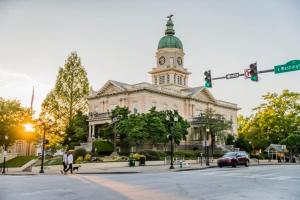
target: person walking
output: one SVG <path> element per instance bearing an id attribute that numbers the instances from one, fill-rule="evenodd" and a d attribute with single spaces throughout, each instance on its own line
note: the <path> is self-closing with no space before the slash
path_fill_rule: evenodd
<path id="1" fill-rule="evenodd" d="M 68 163 L 68 159 L 67 161 L 68 158 L 67 151 L 64 151 L 63 156 L 63 170 L 61 170 L 61 174 L 62 173 L 67 169 Z"/>
<path id="2" fill-rule="evenodd" d="M 73 165 L 72 167 L 73 161 L 73 156 L 72 152 L 69 152 L 67 158 L 68 167 L 65 171 L 65 173 L 66 175 L 69 170 L 70 170 L 71 174 L 73 173 Z"/>

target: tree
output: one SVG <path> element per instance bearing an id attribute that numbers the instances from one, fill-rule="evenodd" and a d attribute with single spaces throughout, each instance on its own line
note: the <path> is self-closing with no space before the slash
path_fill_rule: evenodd
<path id="1" fill-rule="evenodd" d="M 47 96 L 42 105 L 42 110 L 40 116 L 41 117 L 48 115 L 52 116 L 56 122 L 55 125 L 56 126 L 55 131 L 51 133 L 63 137 L 62 141 L 66 141 L 65 138 L 72 137 L 75 133 L 74 123 L 76 123 L 75 117 L 79 112 L 84 113 L 87 111 L 87 101 L 86 97 L 89 92 L 89 84 L 86 71 L 85 70 L 81 63 L 81 59 L 79 57 L 76 52 L 72 52 L 65 62 L 64 67 L 60 67 L 58 73 L 56 82 L 54 87 Z M 66 133 L 68 130 L 68 134 L 60 134 L 62 133 Z"/>
<path id="2" fill-rule="evenodd" d="M 187 134 L 188 134 L 187 129 L 190 126 L 189 123 L 180 116 L 177 111 L 173 111 L 169 110 L 165 111 L 156 111 L 155 107 L 151 108 L 149 112 L 147 113 L 130 114 L 128 108 L 116 107 L 112 112 L 112 118 L 118 116 L 118 121 L 113 125 L 114 129 L 109 125 L 104 132 L 106 136 L 111 135 L 114 130 L 120 137 L 123 144 L 134 145 L 138 146 L 145 143 L 149 143 L 153 145 L 160 144 L 165 144 L 169 141 L 167 135 L 171 133 L 170 122 L 165 119 L 167 114 L 173 119 L 175 115 L 179 118 L 172 130 L 174 134 L 174 140 L 178 145 L 182 139 L 185 139 Z"/>
<path id="3" fill-rule="evenodd" d="M 3 145 L 5 142 L 5 136 L 8 136 L 8 141 L 6 141 L 6 145 L 10 145 L 14 143 L 16 139 L 24 139 L 25 137 L 23 124 L 26 123 L 32 122 L 31 113 L 31 109 L 22 107 L 20 101 L 16 100 L 7 100 L 3 98 L 0 97 L 0 145 Z"/>
<path id="4" fill-rule="evenodd" d="M 145 114 L 145 119 L 147 126 L 145 127 L 145 131 L 147 134 L 147 139 L 153 146 L 159 144 L 166 144 L 168 140 L 167 135 L 167 128 L 164 123 L 164 113 L 156 111 L 156 107 L 152 107 L 149 112 Z"/>
<path id="5" fill-rule="evenodd" d="M 165 129 L 167 130 L 167 134 L 171 134 L 173 131 L 174 137 L 174 141 L 178 146 L 182 140 L 186 140 L 186 137 L 188 133 L 188 130 L 187 130 L 190 126 L 190 124 L 181 116 L 179 114 L 177 110 L 171 111 L 173 110 L 167 110 L 163 111 L 160 112 L 162 112 L 162 116 L 161 114 L 163 124 L 165 124 Z M 174 122 L 175 115 L 178 119 L 178 121 L 176 122 Z M 168 115 L 170 119 L 171 120 L 166 120 L 166 116 Z"/>
<path id="6" fill-rule="evenodd" d="M 235 143 L 235 137 L 233 135 L 229 134 L 228 134 L 226 138 L 225 144 L 228 145 L 234 145 Z"/>
<path id="7" fill-rule="evenodd" d="M 207 128 L 209 129 L 209 133 L 212 139 L 212 146 L 211 144 L 212 151 L 215 144 L 215 136 L 219 136 L 220 137 L 225 138 L 225 132 L 230 129 L 232 128 L 232 121 L 228 120 L 222 115 L 215 112 L 214 110 L 210 109 L 206 109 L 205 112 L 202 113 L 198 116 L 193 118 L 192 124 L 196 125 L 200 127 Z"/>
<path id="8" fill-rule="evenodd" d="M 80 142 L 84 142 L 87 141 L 88 123 L 87 119 L 88 119 L 87 115 L 85 115 L 80 111 L 78 111 L 74 118 L 72 125 L 73 126 L 68 126 L 66 130 L 66 135 L 68 135 L 68 138 L 65 138 L 64 144 L 68 144 L 69 142 L 69 148 L 73 149 L 75 145 L 80 145 Z"/>
<path id="9" fill-rule="evenodd" d="M 239 136 L 235 142 L 235 147 L 240 148 L 240 150 L 243 150 L 247 152 L 251 152 L 252 148 L 250 143 L 245 137 L 241 136 Z"/>
<path id="10" fill-rule="evenodd" d="M 253 109 L 256 113 L 247 118 L 239 116 L 238 121 L 238 131 L 239 135 L 252 142 L 253 149 L 265 149 L 270 143 L 277 144 L 291 134 L 300 134 L 300 126 L 298 125 L 300 122 L 300 106 L 299 102 L 300 98 L 300 93 L 289 92 L 288 90 L 283 90 L 282 94 L 278 95 L 277 93 L 269 93 L 263 96 L 265 102 L 259 106 Z"/>
<path id="11" fill-rule="evenodd" d="M 300 135 L 296 134 L 292 134 L 288 136 L 288 137 L 281 141 L 281 144 L 285 144 L 290 153 L 291 156 L 295 155 L 300 154 Z"/>

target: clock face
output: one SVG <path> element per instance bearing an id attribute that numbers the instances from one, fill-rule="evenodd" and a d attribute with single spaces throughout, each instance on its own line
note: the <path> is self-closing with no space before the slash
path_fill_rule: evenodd
<path id="1" fill-rule="evenodd" d="M 163 56 L 159 58 L 159 64 L 162 65 L 165 63 L 165 56 L 164 58 Z"/>
<path id="2" fill-rule="evenodd" d="M 180 65 L 182 65 L 182 58 L 180 57 L 177 58 L 177 63 Z"/>

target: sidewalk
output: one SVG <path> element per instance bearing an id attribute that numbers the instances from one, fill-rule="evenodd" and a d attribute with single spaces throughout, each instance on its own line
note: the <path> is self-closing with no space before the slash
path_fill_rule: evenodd
<path id="1" fill-rule="evenodd" d="M 75 174 L 118 174 L 141 173 L 160 173 L 175 172 L 196 170 L 200 170 L 217 167 L 216 159 L 208 165 L 210 166 L 206 166 L 204 161 L 202 165 L 195 162 L 191 163 L 191 166 L 187 166 L 180 168 L 180 165 L 174 165 L 175 169 L 169 169 L 170 165 L 166 165 L 163 161 L 150 161 L 146 162 L 147 166 L 141 166 L 129 167 L 127 162 L 122 162 L 100 163 L 94 163 L 76 164 L 73 166 L 80 166 L 78 171 L 74 171 Z M 23 172 L 18 168 L 10 168 L 6 175 L 38 175 L 41 167 L 32 167 L 32 172 Z M 251 166 L 280 165 L 294 165 L 297 163 L 279 163 L 276 161 L 270 162 L 267 160 L 260 160 L 259 163 L 255 160 L 251 160 L 250 165 Z M 61 175 L 60 171 L 63 167 L 60 165 L 55 165 L 51 166 L 44 166 L 45 175 Z"/>

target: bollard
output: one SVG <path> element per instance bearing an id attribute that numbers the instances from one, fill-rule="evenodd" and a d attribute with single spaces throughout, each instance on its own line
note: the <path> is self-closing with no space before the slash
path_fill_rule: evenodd
<path id="1" fill-rule="evenodd" d="M 201 165 L 202 166 L 203 161 L 202 152 L 200 155 L 200 159 Z"/>

